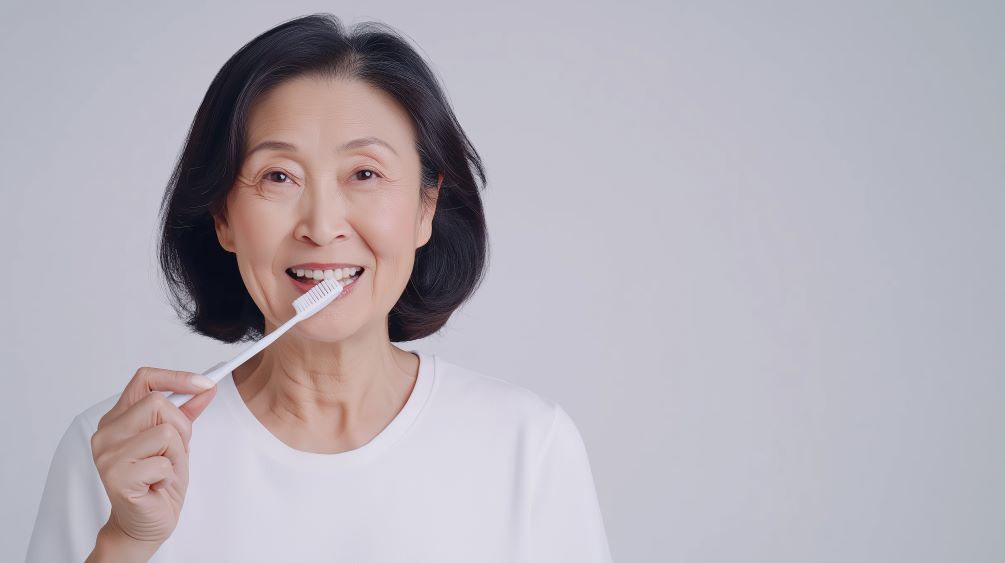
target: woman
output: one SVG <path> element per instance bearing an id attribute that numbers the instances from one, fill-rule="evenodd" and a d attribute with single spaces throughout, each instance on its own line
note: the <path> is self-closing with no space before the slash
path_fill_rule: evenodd
<path id="1" fill-rule="evenodd" d="M 575 424 L 559 405 L 517 385 L 462 368 L 434 355 L 400 349 L 392 344 L 434 334 L 479 285 L 486 258 L 486 227 L 475 175 L 485 184 L 482 166 L 429 68 L 401 37 L 382 24 L 360 24 L 348 35 L 334 16 L 319 14 L 283 23 L 242 47 L 217 74 L 199 109 L 164 200 L 161 262 L 178 308 L 194 331 L 225 342 L 256 340 L 293 316 L 292 302 L 323 275 L 347 278 L 344 294 L 207 390 L 197 374 L 141 367 L 122 391 L 77 415 L 59 444 L 49 472 L 28 553 L 28 561 L 322 561 L 370 562 L 610 561 L 610 555 L 585 447 Z M 178 409 L 160 391 L 197 394 Z"/>

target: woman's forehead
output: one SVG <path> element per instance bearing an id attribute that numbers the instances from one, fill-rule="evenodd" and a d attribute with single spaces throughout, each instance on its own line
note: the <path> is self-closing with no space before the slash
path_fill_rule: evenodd
<path id="1" fill-rule="evenodd" d="M 303 77 L 285 81 L 263 96 L 255 103 L 249 116 L 246 151 L 267 140 L 283 141 L 296 145 L 316 145 L 345 150 L 356 148 L 351 142 L 360 139 L 378 139 L 391 147 L 390 153 L 400 155 L 405 148 L 413 144 L 415 131 L 411 117 L 394 98 L 381 90 L 360 80 Z M 380 142 L 370 144 L 380 146 Z"/>

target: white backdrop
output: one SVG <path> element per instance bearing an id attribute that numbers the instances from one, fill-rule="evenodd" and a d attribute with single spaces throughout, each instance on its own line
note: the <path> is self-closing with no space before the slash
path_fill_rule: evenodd
<path id="1" fill-rule="evenodd" d="M 487 165 L 491 260 L 486 282 L 438 335 L 403 346 L 423 349 L 465 366 L 523 385 L 565 406 L 585 437 L 615 561 L 715 562 L 1002 561 L 1005 459 L 1005 189 L 1005 10 L 1000 2 L 738 2 L 494 3 L 430 2 L 173 2 L 161 4 L 9 2 L 0 5 L 2 217 L 4 393 L 0 561 L 23 560 L 51 455 L 74 414 L 120 389 L 141 365 L 200 371 L 237 350 L 188 332 L 174 316 L 159 282 L 155 255 L 157 206 L 195 111 L 218 67 L 242 44 L 282 21 L 317 11 L 333 12 L 349 24 L 376 18 L 410 36 L 441 79 L 460 120 Z"/>

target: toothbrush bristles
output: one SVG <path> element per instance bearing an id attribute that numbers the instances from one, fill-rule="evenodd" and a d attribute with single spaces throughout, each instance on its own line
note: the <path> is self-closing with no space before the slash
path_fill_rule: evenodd
<path id="1" fill-rule="evenodd" d="M 292 303 L 298 314 L 306 312 L 319 302 L 326 301 L 325 305 L 341 293 L 343 287 L 335 278 L 330 278 L 322 281 Z"/>

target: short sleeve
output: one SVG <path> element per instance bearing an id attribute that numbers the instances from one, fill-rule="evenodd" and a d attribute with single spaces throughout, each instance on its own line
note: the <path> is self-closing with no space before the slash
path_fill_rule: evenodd
<path id="1" fill-rule="evenodd" d="M 612 560 L 588 456 L 584 442 L 574 422 L 561 406 L 556 404 L 553 423 L 534 473 L 531 506 L 531 559 L 536 563 L 608 563 Z"/>
<path id="2" fill-rule="evenodd" d="M 93 550 L 98 532 L 108 519 L 111 507 L 91 454 L 90 440 L 96 429 L 82 414 L 75 417 L 59 442 L 52 458 L 27 552 L 26 563 L 39 563 L 84 561 Z"/>

